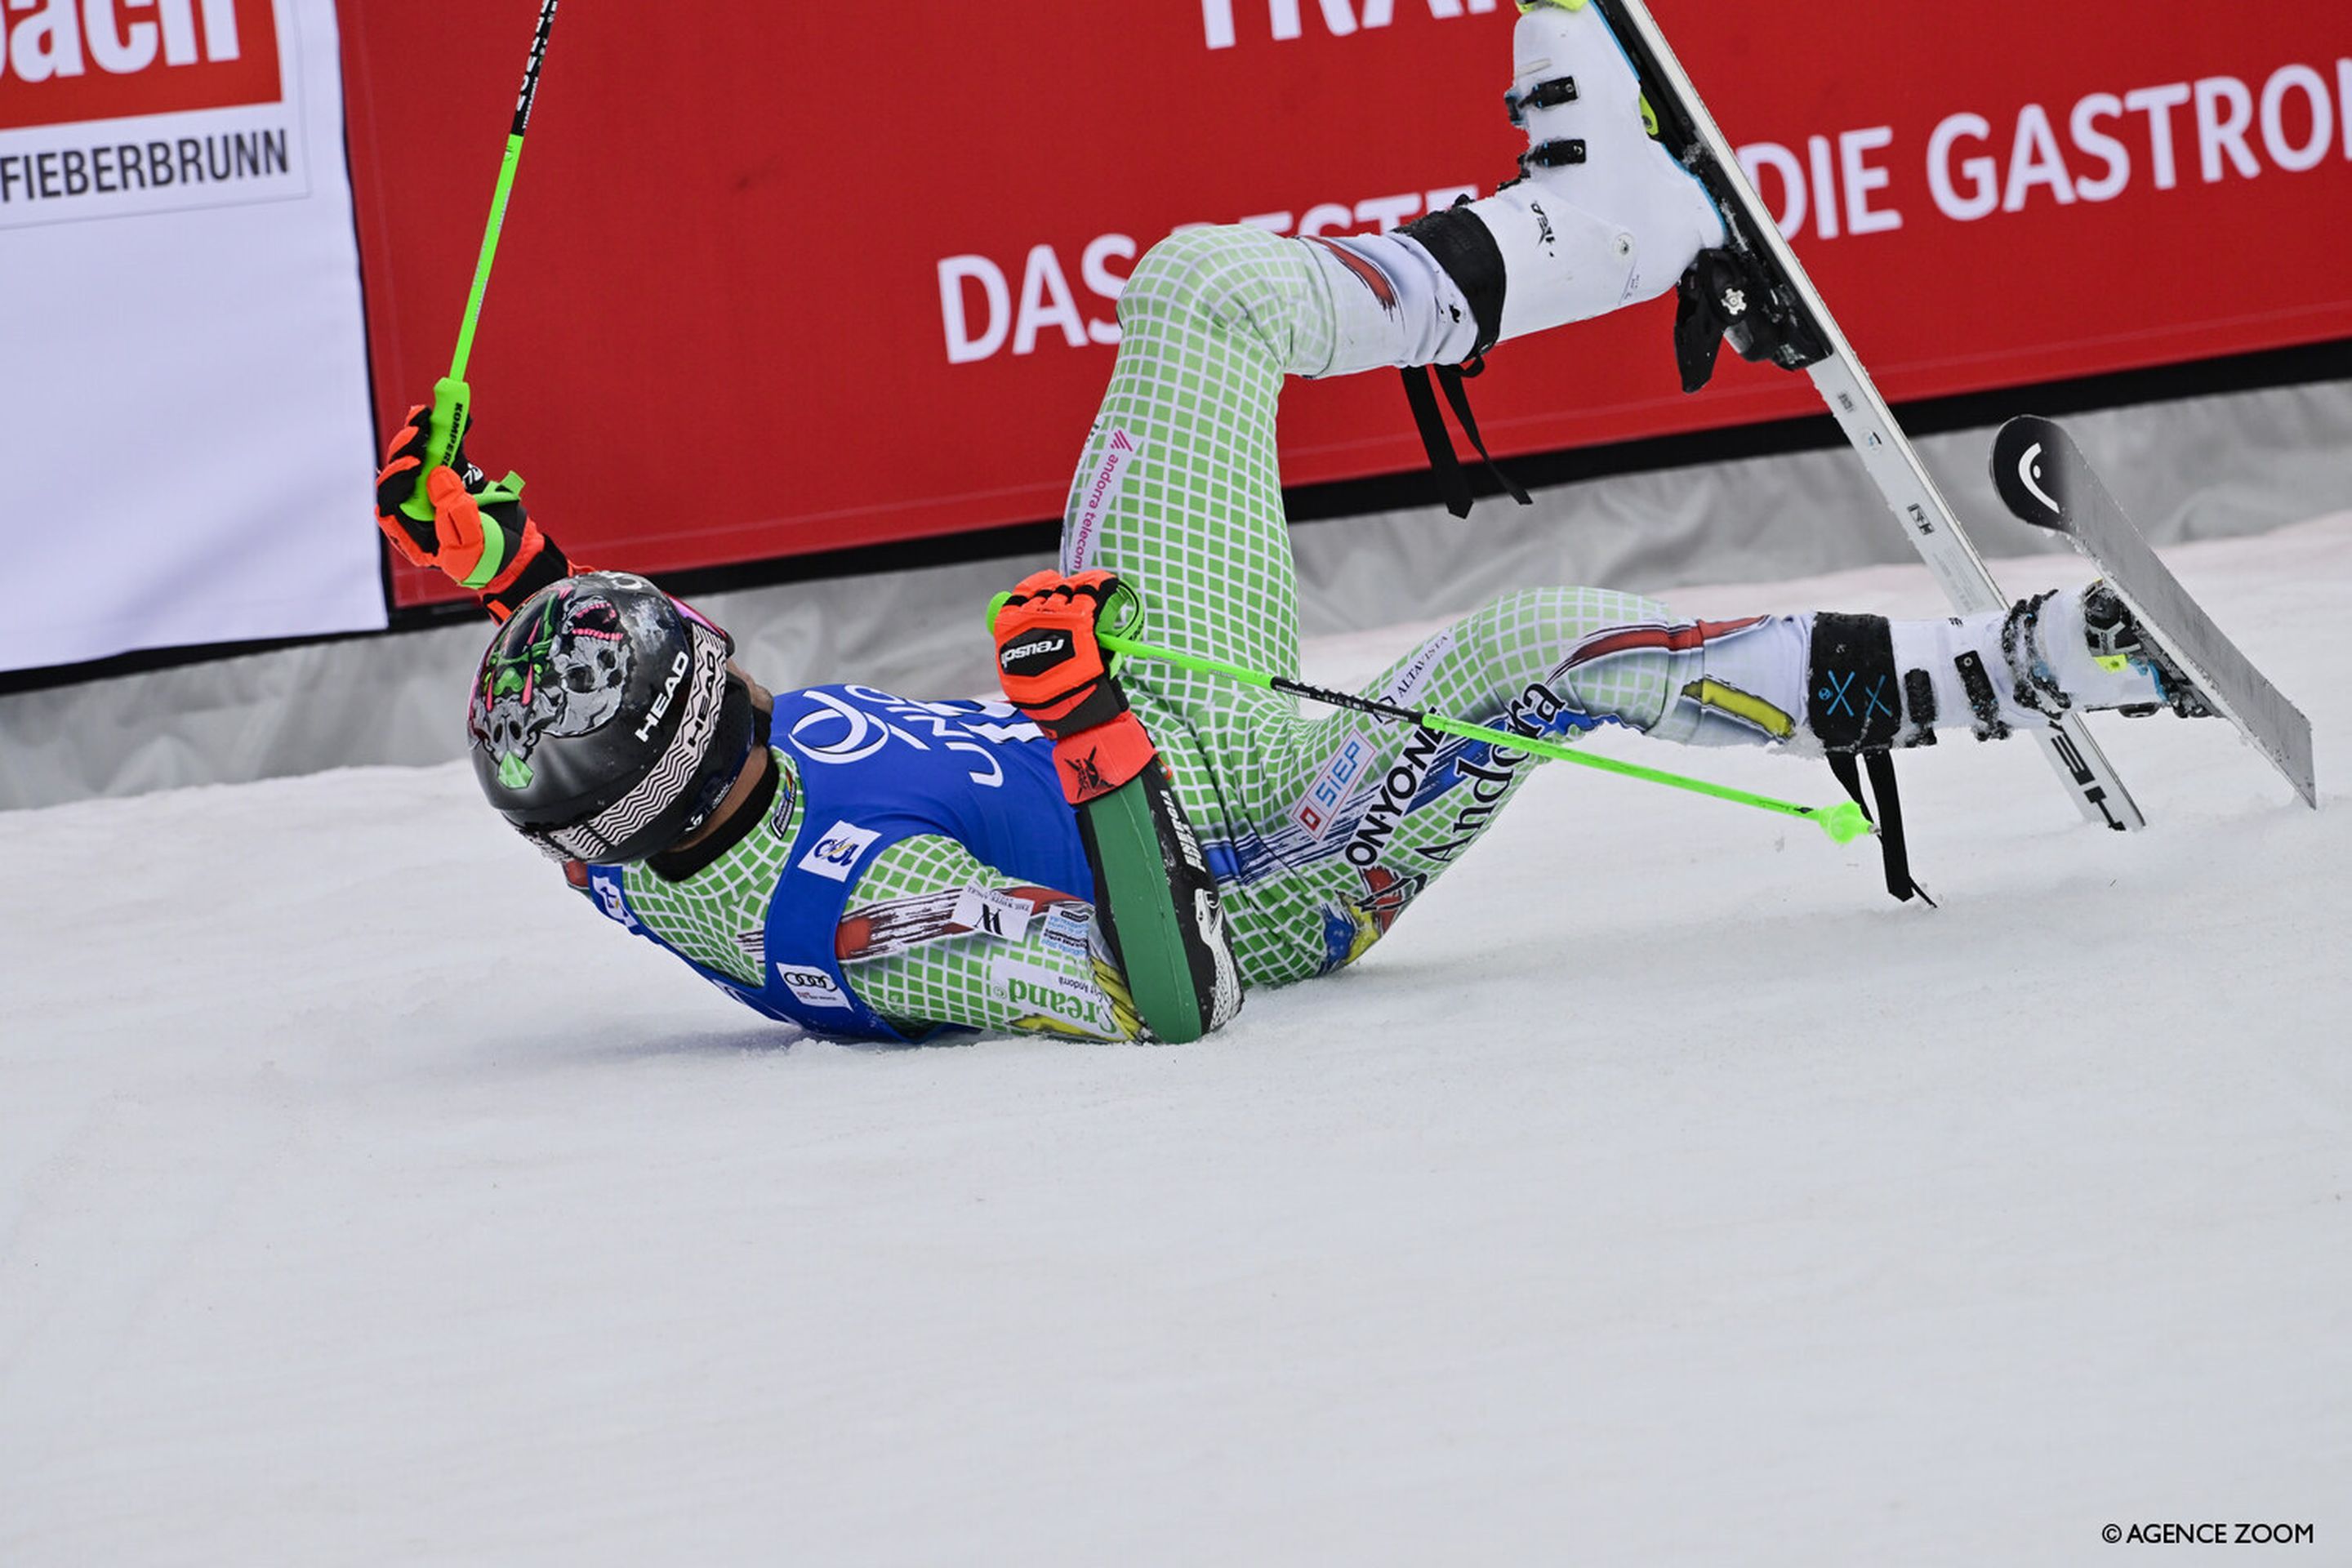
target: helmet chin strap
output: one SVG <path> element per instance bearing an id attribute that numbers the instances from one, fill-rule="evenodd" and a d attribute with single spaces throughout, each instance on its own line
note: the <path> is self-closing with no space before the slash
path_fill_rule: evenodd
<path id="1" fill-rule="evenodd" d="M 752 706 L 745 746 L 731 768 L 715 769 L 703 787 L 703 798 L 698 800 L 680 837 L 680 843 L 716 821 L 717 815 L 738 788 L 758 753 L 769 747 L 772 732 L 772 710 Z M 749 700 L 749 685 L 739 678 L 730 678 L 731 683 L 744 690 Z"/>
<path id="2" fill-rule="evenodd" d="M 749 680 L 730 669 L 730 685 L 745 692 L 745 700 L 751 703 L 745 746 L 731 766 L 713 768 L 701 786 L 699 796 L 677 840 L 647 859 L 677 854 L 690 845 L 698 851 L 708 850 L 714 840 L 727 840 L 727 847 L 742 836 L 740 832 L 730 836 L 730 817 L 725 809 L 755 767 L 759 755 L 770 747 L 773 707 L 762 708 L 751 699 Z M 754 799 L 754 792 L 744 792 L 743 802 Z"/>

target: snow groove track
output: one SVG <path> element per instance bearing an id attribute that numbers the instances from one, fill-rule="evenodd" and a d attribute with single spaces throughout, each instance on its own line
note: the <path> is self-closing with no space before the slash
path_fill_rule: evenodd
<path id="1" fill-rule="evenodd" d="M 1906 763 L 1916 864 L 1942 911 L 1885 901 L 1868 848 L 1559 768 L 1349 977 L 1255 997 L 1233 1031 L 1184 1049 L 1103 1049 L 1018 1041 L 893 1054 L 792 1043 L 606 927 L 480 809 L 463 770 L 373 770 L 0 816 L 0 1563 L 2055 1563 L 2105 1562 L 2102 1525 L 2143 1519 L 2309 1520 L 2337 1556 L 2352 1522 L 2352 814 L 2303 809 L 2223 725 L 2095 720 L 2154 823 L 2129 837 L 2081 827 L 2030 746 L 1946 744 Z M 2168 552 L 2177 571 L 2317 725 L 2322 784 L 2352 775 L 2342 627 L 2352 620 L 2352 515 L 2252 540 Z M 1941 614 L 1924 572 L 1888 568 L 1819 583 L 1677 594 L 1685 614 L 1822 606 Z M 1830 799 L 1828 777 L 1772 757 L 1712 753 L 1708 769 L 1748 787 Z M 1312 677 L 1360 678 L 1409 633 L 1322 644 Z M 2000 567 L 2014 592 L 2082 576 L 2051 557 Z"/>

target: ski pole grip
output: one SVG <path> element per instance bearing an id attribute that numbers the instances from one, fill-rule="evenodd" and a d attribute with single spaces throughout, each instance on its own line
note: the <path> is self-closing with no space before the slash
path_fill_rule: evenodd
<path id="1" fill-rule="evenodd" d="M 419 522 L 432 521 L 435 510 L 426 493 L 426 479 L 435 468 L 450 466 L 464 435 L 470 409 L 470 387 L 465 381 L 446 377 L 436 383 L 427 429 L 427 452 L 410 498 L 402 503 L 403 513 Z"/>
<path id="2" fill-rule="evenodd" d="M 1121 583 L 1118 592 L 1104 607 L 1097 624 L 1097 640 L 1106 648 L 1117 652 L 1129 651 L 1125 634 L 1141 620 L 1140 600 L 1132 589 Z M 994 595 L 989 601 L 985 612 L 985 626 L 992 637 L 995 624 L 1003 610 L 1014 595 L 1010 591 Z"/>

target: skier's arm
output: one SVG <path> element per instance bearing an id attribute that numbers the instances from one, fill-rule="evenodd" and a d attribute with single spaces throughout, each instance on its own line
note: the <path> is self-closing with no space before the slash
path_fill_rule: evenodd
<path id="1" fill-rule="evenodd" d="M 965 846 L 943 836 L 919 836 L 900 841 L 877 858 L 857 881 L 837 934 L 836 953 L 844 976 L 860 999 L 912 1039 L 941 1026 L 1113 1041 L 1135 1041 L 1142 1032 L 1129 990 L 1086 894 L 1026 884 L 979 861 Z"/>
<path id="2" fill-rule="evenodd" d="M 1241 990 L 1214 882 L 1153 743 L 1106 663 L 1096 633 L 1097 620 L 1124 592 L 1115 575 L 1096 570 L 1069 577 L 1043 571 L 1019 584 L 994 620 L 1000 676 L 1006 696 L 1054 740 L 1056 773 L 1074 810 L 1096 881 L 1095 902 L 1106 939 L 1129 985 L 1140 1017 L 1154 1037 L 1175 1044 L 1193 1039 L 1228 1021 L 1240 1006 Z"/>
<path id="3" fill-rule="evenodd" d="M 562 551 L 529 516 L 520 500 L 523 480 L 514 473 L 494 483 L 467 458 L 461 437 L 451 467 L 436 468 L 425 476 L 425 491 L 435 511 L 429 521 L 412 519 L 400 507 L 413 495 L 428 444 L 425 405 L 411 409 L 407 425 L 397 434 L 377 479 L 376 521 L 396 550 L 413 564 L 436 568 L 475 595 L 495 619 L 502 621 L 532 593 L 572 574 L 572 568 Z"/>

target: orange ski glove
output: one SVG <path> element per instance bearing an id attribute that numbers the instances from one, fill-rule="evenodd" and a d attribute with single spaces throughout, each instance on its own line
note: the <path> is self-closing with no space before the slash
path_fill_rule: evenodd
<path id="1" fill-rule="evenodd" d="M 436 468 L 425 475 L 425 492 L 435 512 L 429 522 L 411 518 L 401 508 L 413 495 L 429 441 L 427 404 L 412 408 L 376 479 L 376 522 L 397 551 L 414 565 L 435 567 L 497 608 L 529 596 L 514 591 L 527 575 L 533 588 L 569 574 L 568 563 L 529 516 L 520 499 L 524 481 L 514 473 L 494 485 L 466 456 L 462 437 L 454 457 L 456 466 Z"/>
<path id="2" fill-rule="evenodd" d="M 1097 622 L 1121 587 L 1114 574 L 1097 570 L 1069 576 L 1045 570 L 1022 580 L 993 621 L 1001 683 L 1007 698 L 1055 742 L 1056 771 L 1070 804 L 1079 806 L 1113 791 L 1139 775 L 1156 758 L 1156 749 L 1110 671 L 1097 637 Z"/>

